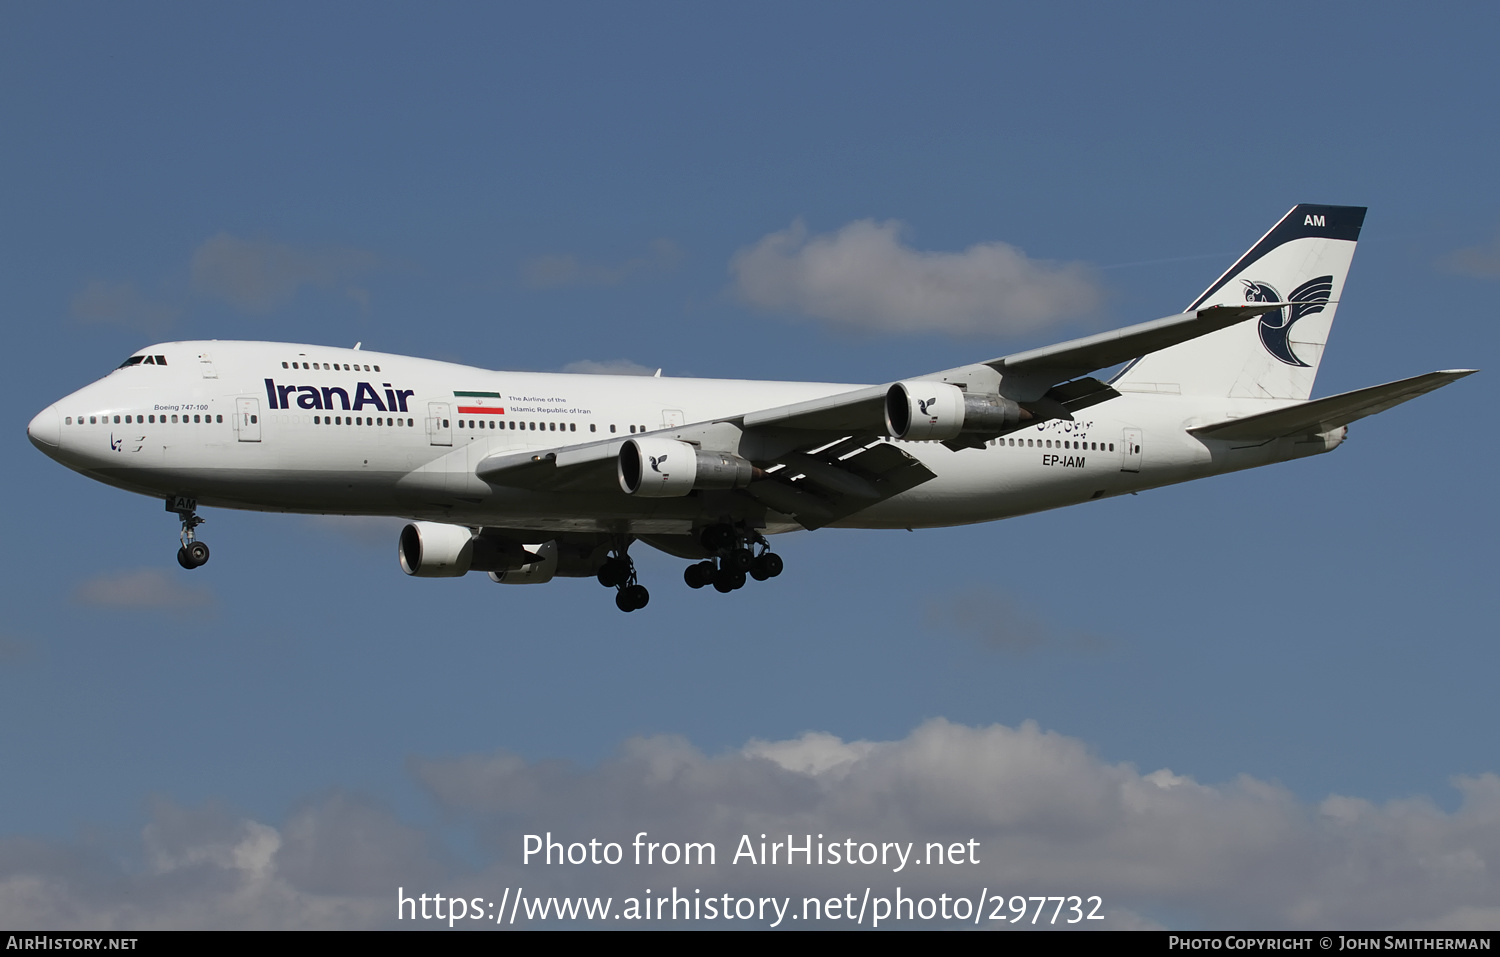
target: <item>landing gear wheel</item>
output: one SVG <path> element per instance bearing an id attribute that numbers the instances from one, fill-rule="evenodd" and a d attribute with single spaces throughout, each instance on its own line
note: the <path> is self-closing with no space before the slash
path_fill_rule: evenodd
<path id="1" fill-rule="evenodd" d="M 784 564 L 781 558 L 772 552 L 766 552 L 756 558 L 751 573 L 756 580 L 762 581 L 779 576 L 783 572 Z"/>
<path id="2" fill-rule="evenodd" d="M 705 561 L 689 565 L 684 572 L 684 579 L 689 588 L 700 589 L 712 583 L 715 568 L 712 562 Z"/>
<path id="3" fill-rule="evenodd" d="M 603 563 L 596 576 L 600 584 L 605 587 L 615 587 L 626 584 L 629 580 L 632 571 L 630 561 L 612 558 Z"/>
<path id="4" fill-rule="evenodd" d="M 755 557 L 749 548 L 736 548 L 728 555 L 726 563 L 728 567 L 737 572 L 742 573 L 749 571 L 754 565 Z"/>
<path id="5" fill-rule="evenodd" d="M 209 549 L 205 543 L 195 540 L 189 542 L 179 550 L 178 562 L 186 568 L 198 568 L 207 562 L 210 556 Z"/>
<path id="6" fill-rule="evenodd" d="M 720 569 L 715 572 L 712 584 L 716 591 L 726 594 L 732 591 L 737 587 L 735 583 L 736 573 L 726 569 Z"/>
<path id="7" fill-rule="evenodd" d="M 643 586 L 636 584 L 624 587 L 617 593 L 616 602 L 618 608 L 627 613 L 645 607 L 649 601 L 649 591 Z"/>

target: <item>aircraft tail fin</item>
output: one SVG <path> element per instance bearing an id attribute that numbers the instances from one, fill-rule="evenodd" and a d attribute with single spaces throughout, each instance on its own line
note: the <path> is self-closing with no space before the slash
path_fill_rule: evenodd
<path id="1" fill-rule="evenodd" d="M 1289 302 L 1288 306 L 1266 313 L 1254 322 L 1246 322 L 1140 357 L 1110 383 L 1120 392 L 1157 392 L 1242 398 L 1309 399 L 1367 208 L 1298 204 L 1189 306 L 1188 312 L 1216 305 L 1239 305 L 1249 302 Z"/>

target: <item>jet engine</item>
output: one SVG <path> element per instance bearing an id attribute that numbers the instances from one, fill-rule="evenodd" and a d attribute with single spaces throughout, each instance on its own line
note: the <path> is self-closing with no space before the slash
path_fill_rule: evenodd
<path id="1" fill-rule="evenodd" d="M 749 461 L 733 453 L 703 451 L 687 443 L 665 438 L 628 439 L 618 453 L 617 472 L 620 486 L 626 493 L 643 497 L 681 497 L 696 489 L 729 489 L 746 487 L 758 472 Z"/>
<path id="2" fill-rule="evenodd" d="M 402 568 L 409 575 L 420 577 L 459 577 L 471 571 L 495 574 L 508 583 L 548 581 L 556 574 L 584 576 L 594 573 L 592 556 L 576 548 L 562 555 L 557 542 L 550 541 L 535 545 L 525 545 L 481 529 L 477 531 L 468 526 L 428 522 L 411 522 L 403 528 L 399 541 L 399 555 Z M 559 569 L 560 557 L 564 567 Z"/>
<path id="3" fill-rule="evenodd" d="M 1012 400 L 993 394 L 973 394 L 947 383 L 917 380 L 897 382 L 888 389 L 885 404 L 885 418 L 889 434 L 895 438 L 913 441 L 943 441 L 955 438 L 962 433 L 1000 433 L 1030 419 L 1032 415 Z"/>
<path id="4" fill-rule="evenodd" d="M 470 527 L 428 522 L 412 522 L 403 527 L 399 540 L 399 555 L 402 568 L 406 574 L 419 577 L 459 577 L 469 572 L 473 556 L 474 531 Z"/>

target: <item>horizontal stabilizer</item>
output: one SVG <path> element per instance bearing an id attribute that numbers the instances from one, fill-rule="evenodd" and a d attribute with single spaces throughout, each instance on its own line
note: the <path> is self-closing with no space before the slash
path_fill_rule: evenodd
<path id="1" fill-rule="evenodd" d="M 1266 441 L 1288 436 L 1329 432 L 1364 417 L 1384 411 L 1471 374 L 1478 370 L 1445 370 L 1388 383 L 1189 430 L 1198 437 L 1234 441 L 1245 440 Z"/>

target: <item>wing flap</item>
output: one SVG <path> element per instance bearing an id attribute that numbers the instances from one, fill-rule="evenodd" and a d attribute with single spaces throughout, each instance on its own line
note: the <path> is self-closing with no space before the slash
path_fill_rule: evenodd
<path id="1" fill-rule="evenodd" d="M 784 467 L 766 479 L 751 483 L 743 492 L 771 508 L 792 517 L 807 529 L 818 528 L 915 487 L 935 477 L 934 473 L 914 457 L 890 443 L 878 442 L 840 458 L 799 453 L 787 456 Z"/>
<path id="2" fill-rule="evenodd" d="M 1200 437 L 1232 441 L 1267 441 L 1288 436 L 1328 432 L 1364 417 L 1382 412 L 1472 374 L 1478 370 L 1444 370 L 1294 405 L 1250 416 L 1190 429 L 1191 433 Z"/>

